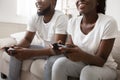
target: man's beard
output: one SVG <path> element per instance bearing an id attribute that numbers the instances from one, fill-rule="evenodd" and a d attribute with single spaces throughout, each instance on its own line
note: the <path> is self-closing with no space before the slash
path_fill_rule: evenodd
<path id="1" fill-rule="evenodd" d="M 41 12 L 37 12 L 38 16 L 49 14 L 47 13 L 50 11 L 51 7 L 49 5 L 46 9 Z"/>

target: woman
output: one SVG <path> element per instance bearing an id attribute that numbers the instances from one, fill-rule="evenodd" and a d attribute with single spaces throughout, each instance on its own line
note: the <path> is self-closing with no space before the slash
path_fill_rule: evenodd
<path id="1" fill-rule="evenodd" d="M 65 54 L 66 57 L 62 57 L 56 60 L 52 68 L 52 80 L 67 80 L 68 76 L 77 77 L 79 77 L 80 80 L 115 80 L 116 78 L 116 72 L 115 70 L 117 65 L 114 61 L 112 57 L 111 53 L 117 32 L 117 26 L 116 21 L 112 18 L 106 15 L 105 14 L 105 4 L 106 0 L 77 0 L 76 4 L 78 11 L 82 15 L 76 18 L 72 18 L 69 22 L 68 27 L 69 40 L 68 43 L 69 43 L 67 48 L 60 47 L 59 49 L 63 52 L 67 52 Z"/>

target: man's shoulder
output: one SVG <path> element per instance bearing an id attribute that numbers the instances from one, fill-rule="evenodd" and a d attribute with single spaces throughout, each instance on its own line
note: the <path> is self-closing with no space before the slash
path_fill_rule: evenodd
<path id="1" fill-rule="evenodd" d="M 55 11 L 55 15 L 58 16 L 66 16 L 62 11 L 56 10 Z"/>
<path id="2" fill-rule="evenodd" d="M 55 13 L 58 14 L 63 14 L 64 16 L 64 13 L 63 12 L 59 10 L 55 10 Z"/>
<path id="3" fill-rule="evenodd" d="M 67 21 L 67 17 L 63 12 L 56 10 L 55 9 L 54 17 L 53 15 L 52 21 L 56 21 L 54 22 L 58 21 L 57 22 L 61 21 L 61 22 L 65 21 L 66 22 Z"/>

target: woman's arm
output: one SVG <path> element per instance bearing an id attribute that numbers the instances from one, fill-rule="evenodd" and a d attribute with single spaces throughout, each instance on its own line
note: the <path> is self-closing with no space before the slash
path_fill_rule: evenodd
<path id="1" fill-rule="evenodd" d="M 73 46 L 72 48 L 62 48 L 60 49 L 67 52 L 66 55 L 67 57 L 73 61 L 81 61 L 87 64 L 99 66 L 103 66 L 107 59 L 112 49 L 114 42 L 115 39 L 114 38 L 112 39 L 101 40 L 99 47 L 96 53 L 94 54 L 96 55 L 91 55 L 87 53 L 82 50 L 77 46 Z"/>
<path id="2" fill-rule="evenodd" d="M 56 42 L 61 41 L 64 45 L 65 43 L 67 38 L 67 34 L 55 34 L 55 42 L 58 43 Z"/>

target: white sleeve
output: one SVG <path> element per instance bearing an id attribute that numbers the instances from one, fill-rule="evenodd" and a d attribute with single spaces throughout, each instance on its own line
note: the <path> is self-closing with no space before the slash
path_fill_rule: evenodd
<path id="1" fill-rule="evenodd" d="M 104 32 L 102 38 L 103 39 L 105 39 L 116 38 L 118 31 L 118 27 L 116 21 L 113 19 L 112 19 L 109 21 L 108 22 L 105 27 Z"/>
<path id="2" fill-rule="evenodd" d="M 76 24 L 80 24 L 77 22 L 77 18 L 73 18 L 75 17 L 71 18 L 68 22 L 67 30 L 67 34 L 72 35 L 70 36 L 74 36 L 74 33 L 76 28 Z"/>
<path id="3" fill-rule="evenodd" d="M 72 35 L 72 26 L 71 22 L 72 24 L 72 20 L 71 18 L 68 22 L 67 33 L 70 35 Z"/>
<path id="4" fill-rule="evenodd" d="M 66 15 L 62 15 L 58 17 L 56 22 L 55 25 L 56 23 L 55 33 L 60 34 L 67 34 L 67 31 L 65 30 L 67 30 L 68 18 Z"/>
<path id="5" fill-rule="evenodd" d="M 30 17 L 27 25 L 27 31 L 36 32 L 36 20 L 37 18 L 35 14 L 34 16 Z"/>

